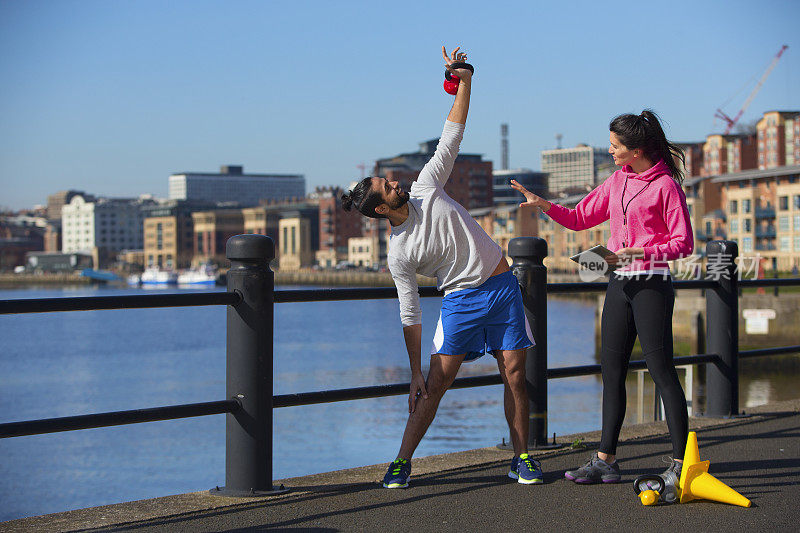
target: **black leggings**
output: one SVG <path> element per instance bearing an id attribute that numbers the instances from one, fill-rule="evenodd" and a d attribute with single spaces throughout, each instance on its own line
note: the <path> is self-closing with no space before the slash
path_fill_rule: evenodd
<path id="1" fill-rule="evenodd" d="M 674 292 L 670 278 L 655 274 L 651 279 L 621 277 L 612 274 L 605 298 L 601 326 L 601 359 L 603 386 L 602 417 L 602 437 L 599 451 L 616 456 L 616 448 L 626 409 L 626 397 L 625 380 L 633 345 L 638 334 L 648 369 L 662 397 L 668 426 L 671 436 L 674 458 L 683 459 L 688 431 L 687 403 L 673 363 L 672 317 L 674 301 Z"/>

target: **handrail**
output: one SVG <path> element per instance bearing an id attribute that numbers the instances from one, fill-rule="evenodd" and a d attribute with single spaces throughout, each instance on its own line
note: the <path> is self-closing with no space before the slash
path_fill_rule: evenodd
<path id="1" fill-rule="evenodd" d="M 237 305 L 241 300 L 241 296 L 233 292 L 199 292 L 184 294 L 178 293 L 166 294 L 106 296 L 0 300 L 0 314 L 14 314 L 98 310 L 218 305 Z M 273 302 L 278 303 L 379 299 L 391 299 L 398 295 L 395 287 L 377 287 L 375 288 L 342 288 L 275 290 Z M 564 282 L 566 283 L 547 283 L 547 293 L 562 294 L 604 291 L 607 287 L 607 282 Z M 800 286 L 800 278 L 767 278 L 752 280 L 740 280 L 739 285 L 743 287 Z M 672 283 L 676 290 L 689 289 L 712 289 L 717 285 L 713 279 L 705 280 L 677 280 Z M 433 297 L 442 296 L 443 292 L 434 287 L 427 286 L 419 288 L 420 297 Z"/>
<path id="2" fill-rule="evenodd" d="M 273 407 L 288 407 L 392 396 L 408 394 L 409 390 L 409 383 L 392 384 L 300 393 L 296 393 L 273 396 Z M 547 378 L 552 379 L 574 377 L 601 373 L 601 365 L 580 365 L 569 367 L 560 367 L 547 369 Z M 503 383 L 500 374 L 456 378 L 448 389 L 456 389 L 490 385 L 499 385 Z M 721 364 L 720 358 L 713 354 L 702 354 L 698 355 L 674 357 L 675 365 L 681 365 L 707 363 Z M 646 360 L 634 360 L 629 363 L 629 369 L 646 368 Z"/>
<path id="3" fill-rule="evenodd" d="M 792 346 L 777 347 L 771 348 L 747 350 L 738 352 L 739 356 L 744 358 L 765 356 L 789 354 L 790 353 L 800 353 L 800 345 L 790 345 Z"/>
<path id="4" fill-rule="evenodd" d="M 103 296 L 29 299 L 0 300 L 0 314 L 12 314 L 52 312 L 124 309 L 168 307 L 202 306 L 211 305 L 237 305 L 241 300 L 241 295 L 231 292 L 198 292 L 198 293 L 138 295 Z"/>
<path id="5" fill-rule="evenodd" d="M 143 409 L 102 413 L 27 421 L 0 424 L 0 438 L 5 438 L 111 426 L 166 420 L 235 412 L 241 408 L 240 402 L 235 399 Z"/>
<path id="6" fill-rule="evenodd" d="M 760 279 L 743 279 L 738 282 L 740 287 L 772 287 L 795 286 L 800 286 L 800 278 L 764 278 Z"/>

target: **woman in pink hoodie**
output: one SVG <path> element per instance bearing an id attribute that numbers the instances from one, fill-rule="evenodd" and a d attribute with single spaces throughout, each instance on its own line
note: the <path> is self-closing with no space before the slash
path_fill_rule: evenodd
<path id="1" fill-rule="evenodd" d="M 684 193 L 681 187 L 683 175 L 674 158 L 685 160 L 682 150 L 667 140 L 657 116 L 647 109 L 639 115 L 625 114 L 614 118 L 610 124 L 610 153 L 620 168 L 571 209 L 550 202 L 531 193 L 513 179 L 512 187 L 523 194 L 527 201 L 522 204 L 537 206 L 554 220 L 568 229 L 580 231 L 610 220 L 610 236 L 606 247 L 614 253 L 604 258 L 608 264 L 618 267 L 610 276 L 601 322 L 601 361 L 603 385 L 602 416 L 602 436 L 599 449 L 584 466 L 565 473 L 567 478 L 579 483 L 616 482 L 620 480 L 620 471 L 616 459 L 616 447 L 626 408 L 625 378 L 633 345 L 638 334 L 648 369 L 662 396 L 673 449 L 673 459 L 665 474 L 679 477 L 688 431 L 687 404 L 673 363 L 672 320 L 674 297 L 668 261 L 691 255 L 693 248 L 693 235 Z"/>

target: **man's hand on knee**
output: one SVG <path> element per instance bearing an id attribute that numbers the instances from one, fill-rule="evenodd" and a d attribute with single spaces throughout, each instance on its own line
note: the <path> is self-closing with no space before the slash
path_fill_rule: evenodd
<path id="1" fill-rule="evenodd" d="M 421 397 L 427 399 L 428 397 L 425 380 L 421 373 L 413 375 L 410 386 L 409 403 L 409 413 L 413 413 L 416 408 L 416 402 Z"/>

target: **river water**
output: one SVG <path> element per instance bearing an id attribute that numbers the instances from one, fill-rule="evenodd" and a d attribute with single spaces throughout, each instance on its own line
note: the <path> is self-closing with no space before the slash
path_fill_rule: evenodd
<path id="1" fill-rule="evenodd" d="M 216 400 L 225 398 L 225 306 L 203 307 L 71 312 L 0 316 L 0 423 Z M 225 414 L 186 419 L 13 438 L 0 440 L 0 520 L 208 489 L 224 483 Z M 274 366 L 274 394 L 407 382 L 410 378 L 396 300 L 353 301 L 277 304 L 275 313 Z M 407 416 L 407 396 L 276 409 L 274 416 L 274 479 L 284 478 L 391 461 L 396 454 Z M 436 418 L 415 455 L 423 456 L 495 445 L 509 436 L 502 409 L 502 386 L 452 390 L 445 395 Z M 548 303 L 549 368 L 595 363 L 595 305 L 592 301 L 551 299 Z M 549 433 L 568 434 L 599 428 L 601 385 L 598 375 L 549 381 Z M 78 288 L 0 290 L 0 299 L 129 294 L 153 291 L 139 289 L 82 287 Z M 441 298 L 423 298 L 423 353 L 430 346 Z M 743 382 L 743 390 L 753 389 L 760 404 L 777 399 L 764 377 Z M 497 373 L 493 358 L 486 356 L 461 368 L 460 376 Z"/>

